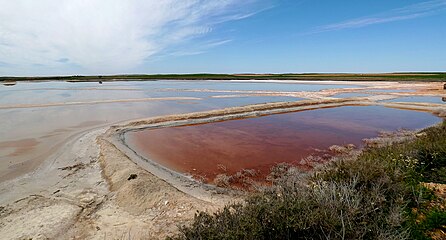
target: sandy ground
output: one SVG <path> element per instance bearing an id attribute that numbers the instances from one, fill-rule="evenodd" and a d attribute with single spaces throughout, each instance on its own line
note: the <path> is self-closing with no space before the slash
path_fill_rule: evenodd
<path id="1" fill-rule="evenodd" d="M 72 137 L 53 153 L 35 170 L 25 175 L 12 180 L 0 183 L 0 235 L 3 239 L 161 239 L 178 231 L 178 225 L 190 222 L 197 210 L 214 211 L 229 201 L 239 201 L 239 193 L 231 192 L 198 183 L 187 177 L 164 168 L 151 161 L 143 160 L 132 150 L 127 147 L 122 136 L 126 131 L 151 127 L 165 127 L 226 120 L 237 118 L 251 117 L 312 109 L 350 105 L 375 105 L 429 112 L 446 117 L 446 104 L 375 102 L 380 100 L 394 97 L 392 93 L 359 98 L 335 99 L 329 97 L 339 92 L 327 91 L 317 93 L 308 93 L 315 99 L 296 102 L 262 104 L 195 113 L 143 119 L 81 132 Z M 411 89 L 419 89 L 412 95 L 443 95 L 442 84 L 432 83 L 421 83 L 415 86 L 411 84 Z M 395 85 L 388 83 L 379 83 L 381 87 L 392 89 Z"/>
<path id="2" fill-rule="evenodd" d="M 162 238 L 177 231 L 177 226 L 185 223 L 191 219 L 197 210 L 215 210 L 222 203 L 201 201 L 182 192 L 137 166 L 112 145 L 96 138 L 106 130 L 101 129 L 83 134 L 66 145 L 60 155 L 53 155 L 51 161 L 46 161 L 41 167 L 32 173 L 9 182 L 0 185 L 0 236 L 5 239 L 122 239 L 131 235 L 131 239 L 143 239 Z M 135 177 L 129 180 L 130 175 Z"/>

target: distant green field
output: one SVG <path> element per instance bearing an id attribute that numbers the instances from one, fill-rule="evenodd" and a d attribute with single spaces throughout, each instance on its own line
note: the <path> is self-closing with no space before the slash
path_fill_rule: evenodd
<path id="1" fill-rule="evenodd" d="M 228 79 L 237 80 L 292 80 L 327 80 L 350 81 L 436 81 L 441 82 L 446 81 L 446 73 L 396 73 L 374 74 L 331 74 L 309 73 L 303 74 L 166 74 L 144 75 L 119 75 L 97 76 L 59 76 L 37 77 L 0 77 L 0 81 L 68 81 L 77 82 L 100 81 L 114 81 L 121 80 L 133 81 L 156 80 L 230 80 Z"/>

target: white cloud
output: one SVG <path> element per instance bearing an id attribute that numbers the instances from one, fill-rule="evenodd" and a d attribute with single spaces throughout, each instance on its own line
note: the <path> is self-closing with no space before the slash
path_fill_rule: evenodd
<path id="1" fill-rule="evenodd" d="M 446 0 L 433 0 L 415 4 L 400 8 L 389 11 L 388 12 L 372 16 L 368 16 L 360 18 L 349 20 L 343 22 L 331 24 L 319 27 L 310 32 L 309 34 L 314 33 L 327 32 L 332 31 L 336 31 L 345 29 L 360 28 L 365 27 L 370 25 L 387 23 L 392 22 L 413 19 L 426 16 L 437 13 L 443 10 L 446 10 Z"/>
<path id="2" fill-rule="evenodd" d="M 51 69 L 62 68 L 67 65 L 76 66 L 85 72 L 98 73 L 114 73 L 127 70 L 135 67 L 151 56 L 158 54 L 170 47 L 195 37 L 202 36 L 211 32 L 214 25 L 226 21 L 239 19 L 251 14 L 243 10 L 243 6 L 254 1 L 222 0 L 37 0 L 0 0 L 0 64 L 0 75 L 2 70 L 6 71 L 44 67 Z"/>
<path id="3" fill-rule="evenodd" d="M 199 44 L 191 44 L 187 49 L 183 49 L 181 46 L 177 49 L 173 49 L 173 51 L 172 52 L 168 52 L 164 55 L 158 57 L 179 56 L 186 56 L 197 55 L 205 53 L 210 49 L 216 47 L 232 42 L 233 41 L 229 39 L 225 40 L 207 41 L 200 42 Z"/>

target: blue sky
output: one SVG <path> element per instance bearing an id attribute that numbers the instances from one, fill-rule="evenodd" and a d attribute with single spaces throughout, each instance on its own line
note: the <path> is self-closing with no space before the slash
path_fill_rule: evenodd
<path id="1" fill-rule="evenodd" d="M 388 1 L 384 0 L 367 1 L 347 0 L 340 1 L 258 0 L 239 1 L 233 0 L 210 1 L 200 0 L 130 0 L 126 1 L 112 0 L 66 0 L 18 1 L 0 0 L 0 75 L 61 75 L 84 74 L 151 73 L 195 73 L 199 72 L 224 73 L 347 72 L 446 71 L 446 0 L 419 1 L 399 0 Z"/>

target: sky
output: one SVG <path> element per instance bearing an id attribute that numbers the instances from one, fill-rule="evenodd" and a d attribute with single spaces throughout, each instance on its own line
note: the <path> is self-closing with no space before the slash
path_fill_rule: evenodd
<path id="1" fill-rule="evenodd" d="M 446 71 L 446 0 L 415 1 L 411 0 L 379 0 L 369 1 L 347 0 L 336 1 L 322 0 L 101 0 L 0 0 L 0 76 L 94 75 L 123 74 L 190 73 L 288 73 L 323 72 L 411 72 Z"/>

